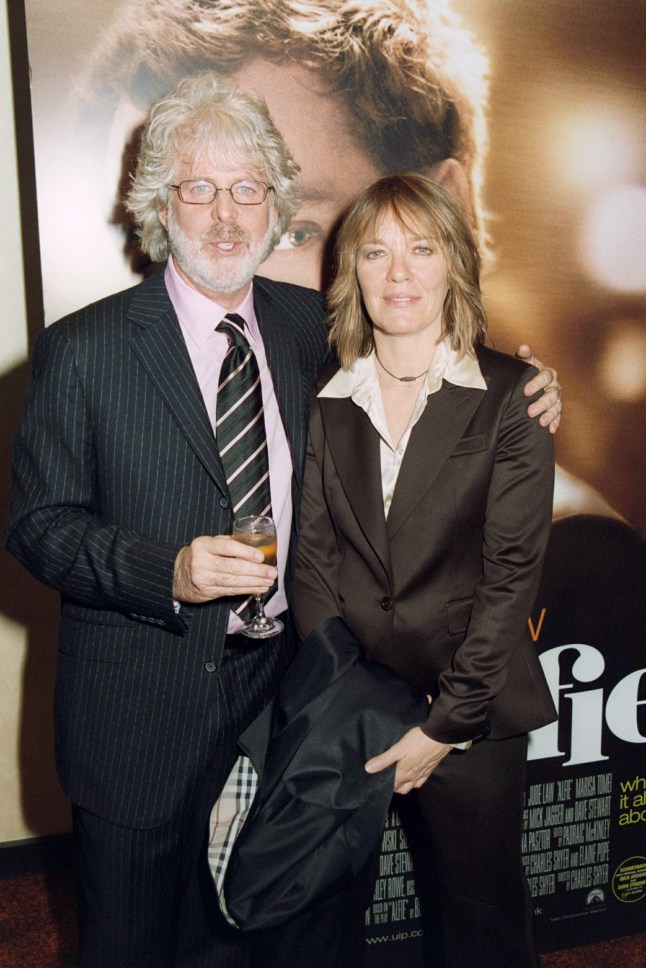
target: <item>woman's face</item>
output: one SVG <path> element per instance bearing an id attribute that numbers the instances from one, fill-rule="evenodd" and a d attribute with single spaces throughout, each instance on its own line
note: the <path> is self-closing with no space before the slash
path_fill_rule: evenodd
<path id="1" fill-rule="evenodd" d="M 357 259 L 357 278 L 367 312 L 371 320 L 375 336 L 415 336 L 426 333 L 434 342 L 441 337 L 443 306 L 448 287 L 448 268 L 444 255 L 434 239 L 406 229 L 391 211 L 381 217 L 376 224 L 373 238 L 368 238 L 360 247 Z"/>

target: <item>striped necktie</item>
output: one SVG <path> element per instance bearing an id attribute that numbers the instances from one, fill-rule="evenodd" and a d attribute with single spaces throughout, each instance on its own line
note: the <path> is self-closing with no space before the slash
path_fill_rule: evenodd
<path id="1" fill-rule="evenodd" d="M 244 332 L 245 322 L 238 314 L 227 314 L 217 327 L 217 331 L 226 333 L 229 340 L 229 347 L 221 368 L 217 395 L 216 416 L 216 438 L 219 452 L 224 468 L 235 517 L 247 515 L 271 515 L 268 456 L 262 395 L 258 363 Z M 244 619 L 251 616 L 250 597 L 233 610 Z"/>

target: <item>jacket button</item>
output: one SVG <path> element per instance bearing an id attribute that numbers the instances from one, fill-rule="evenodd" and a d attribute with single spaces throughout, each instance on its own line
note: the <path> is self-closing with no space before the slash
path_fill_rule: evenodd
<path id="1" fill-rule="evenodd" d="M 394 602 L 392 598 L 388 596 L 384 596 L 380 601 L 380 605 L 384 611 L 390 611 L 394 606 Z"/>
<path id="2" fill-rule="evenodd" d="M 219 500 L 219 503 L 222 509 L 228 509 L 230 505 L 229 504 L 229 500 L 228 502 L 227 498 L 222 496 Z"/>
<path id="3" fill-rule="evenodd" d="M 211 673 L 217 671 L 217 667 L 216 663 L 212 661 L 209 661 L 205 663 L 204 668 L 206 672 Z"/>

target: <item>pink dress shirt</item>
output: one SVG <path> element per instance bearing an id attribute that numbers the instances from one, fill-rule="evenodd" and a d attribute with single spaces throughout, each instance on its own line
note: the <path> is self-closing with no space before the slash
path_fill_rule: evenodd
<path id="1" fill-rule="evenodd" d="M 178 274 L 170 255 L 165 272 L 165 283 L 180 325 L 214 433 L 218 379 L 222 363 L 228 348 L 228 340 L 225 334 L 218 333 L 215 328 L 228 311 L 233 311 L 245 319 L 247 335 L 259 366 L 267 436 L 272 514 L 276 523 L 278 539 L 277 567 L 278 571 L 278 588 L 266 604 L 267 614 L 276 616 L 287 608 L 284 579 L 291 530 L 292 510 L 291 490 L 292 470 L 291 452 L 283 425 L 260 331 L 254 312 L 252 284 L 236 310 L 227 310 L 188 285 Z M 241 621 L 231 612 L 228 633 L 238 632 L 242 625 Z"/>

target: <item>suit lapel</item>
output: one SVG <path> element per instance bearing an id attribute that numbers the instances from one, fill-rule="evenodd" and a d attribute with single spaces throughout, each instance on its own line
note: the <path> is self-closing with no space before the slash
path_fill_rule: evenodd
<path id="1" fill-rule="evenodd" d="M 261 279 L 256 278 L 254 282 L 254 309 L 261 334 L 284 428 L 291 448 L 293 471 L 297 486 L 300 490 L 302 473 L 305 440 L 304 431 L 305 425 L 304 400 L 301 394 L 301 365 L 294 340 L 290 336 L 288 325 L 278 309 L 274 305 L 270 294 L 263 288 Z"/>
<path id="2" fill-rule="evenodd" d="M 322 397 L 319 401 L 326 438 L 339 479 L 361 530 L 382 564 L 389 579 L 391 575 L 390 556 L 384 511 L 381 480 L 380 443 L 379 436 L 364 411 L 348 398 L 335 399 Z"/>
<path id="3" fill-rule="evenodd" d="M 128 317 L 138 325 L 139 331 L 131 338 L 130 345 L 155 386 L 194 452 L 218 487 L 228 496 L 225 474 L 218 454 L 212 429 L 180 327 L 163 280 L 163 271 L 159 270 L 137 290 L 129 308 Z"/>
<path id="4" fill-rule="evenodd" d="M 424 412 L 412 431 L 398 478 L 388 517 L 387 530 L 389 541 L 393 537 L 435 482 L 440 472 L 466 428 L 481 401 L 484 390 L 459 387 L 444 381 L 439 391 L 429 395 Z"/>

